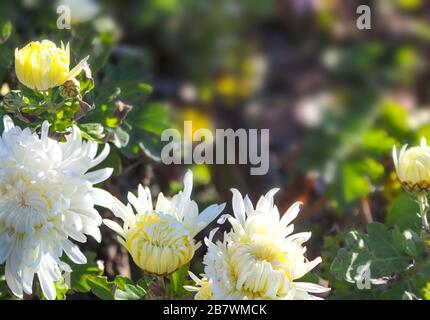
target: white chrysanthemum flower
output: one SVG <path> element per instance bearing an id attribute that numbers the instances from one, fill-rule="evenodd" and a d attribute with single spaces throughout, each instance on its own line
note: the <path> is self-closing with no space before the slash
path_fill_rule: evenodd
<path id="1" fill-rule="evenodd" d="M 169 275 L 191 260 L 200 244 L 195 242 L 194 237 L 217 217 L 226 205 L 211 205 L 199 214 L 197 203 L 190 199 L 193 181 L 192 171 L 187 171 L 184 180 L 184 190 L 180 192 L 170 200 L 165 198 L 163 194 L 159 193 L 155 208 L 153 208 L 150 190 L 139 185 L 138 190 L 138 197 L 131 193 L 128 194 L 128 199 L 131 204 L 125 206 L 118 200 L 114 198 L 112 209 L 113 214 L 124 221 L 123 227 L 112 221 L 105 219 L 104 223 L 120 235 L 119 240 L 130 253 L 135 263 L 143 270 L 148 273 L 158 275 Z M 132 204 L 138 213 L 134 215 Z"/>
<path id="2" fill-rule="evenodd" d="M 75 263 L 82 264 L 86 263 L 86 258 L 72 241 L 86 242 L 88 234 L 100 242 L 101 238 L 99 226 L 103 221 L 93 205 L 105 205 L 111 203 L 111 197 L 107 192 L 93 187 L 94 184 L 104 181 L 111 175 L 112 169 L 108 168 L 86 173 L 89 169 L 94 167 L 103 161 L 109 153 L 108 144 L 96 158 L 97 144 L 93 142 L 83 142 L 77 127 L 66 137 L 67 142 L 58 142 L 48 137 L 49 125 L 46 121 L 42 124 L 41 136 L 31 132 L 29 128 L 23 130 L 15 125 L 9 117 L 4 116 L 4 131 L 0 139 L 0 263 L 6 262 L 5 275 L 8 286 L 16 296 L 22 297 L 24 292 L 31 295 L 34 275 L 37 274 L 43 294 L 49 299 L 55 299 L 56 293 L 54 282 L 61 278 L 61 270 L 71 271 L 69 266 L 60 260 L 63 252 Z"/>
<path id="3" fill-rule="evenodd" d="M 295 281 L 303 276 L 321 262 L 321 257 L 309 262 L 304 256 L 306 249 L 303 245 L 311 236 L 310 232 L 292 234 L 294 226 L 289 223 L 298 215 L 300 202 L 294 203 L 281 218 L 277 208 L 274 204 L 273 196 L 279 189 L 272 189 L 266 195 L 261 197 L 255 209 L 247 195 L 244 200 L 238 190 L 232 188 L 233 196 L 233 207 L 235 218 L 230 216 L 229 220 L 233 228 L 231 232 L 225 234 L 223 242 L 212 243 L 211 237 L 205 239 L 208 251 L 204 258 L 205 270 L 205 275 L 211 282 L 211 288 L 213 299 L 318 299 L 309 293 L 322 293 L 330 290 L 315 284 Z"/>
<path id="4" fill-rule="evenodd" d="M 406 144 L 401 149 L 399 154 L 397 154 L 397 150 L 395 146 L 393 146 L 393 160 L 398 178 L 402 185 L 407 191 L 415 193 L 428 193 L 430 190 L 430 148 L 427 144 L 425 138 L 422 138 L 420 146 L 416 146 L 408 149 Z"/>

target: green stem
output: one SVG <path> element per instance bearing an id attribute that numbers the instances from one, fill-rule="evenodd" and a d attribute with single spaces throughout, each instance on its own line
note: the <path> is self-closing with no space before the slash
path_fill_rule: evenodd
<path id="1" fill-rule="evenodd" d="M 422 220 L 422 224 L 425 230 L 429 235 L 430 233 L 430 229 L 427 218 L 427 213 L 429 209 L 429 205 L 428 200 L 426 195 L 417 195 L 420 212 L 421 220 Z"/>
<path id="2" fill-rule="evenodd" d="M 165 297 L 166 299 L 170 299 L 170 293 L 167 286 L 165 281 L 165 277 L 164 276 L 160 276 L 158 277 L 160 286 L 162 287 L 165 293 Z"/>

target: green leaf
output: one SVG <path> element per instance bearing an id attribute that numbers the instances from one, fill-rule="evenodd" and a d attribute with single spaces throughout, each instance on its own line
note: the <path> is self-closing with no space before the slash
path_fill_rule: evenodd
<path id="1" fill-rule="evenodd" d="M 59 300 L 65 300 L 66 298 L 66 294 L 69 290 L 69 288 L 66 283 L 64 278 L 59 279 L 61 280 L 55 282 L 54 284 L 56 289 L 56 299 Z"/>
<path id="2" fill-rule="evenodd" d="M 118 288 L 115 292 L 115 299 L 118 300 L 140 300 L 144 298 L 146 294 L 146 290 L 140 286 L 138 285 L 125 284 L 122 290 Z"/>
<path id="3" fill-rule="evenodd" d="M 189 265 L 190 267 L 189 263 L 188 263 L 177 270 L 177 271 L 170 275 L 170 284 L 169 289 L 172 294 L 176 296 L 180 296 L 186 291 L 183 287 L 188 275 Z"/>
<path id="4" fill-rule="evenodd" d="M 365 132 L 363 138 L 363 143 L 365 148 L 370 152 L 380 155 L 384 155 L 390 152 L 393 146 L 396 142 L 396 140 L 389 136 L 385 130 L 381 129 L 374 129 Z"/>
<path id="5" fill-rule="evenodd" d="M 105 136 L 104 130 L 103 126 L 99 123 L 86 123 L 82 124 L 79 124 L 79 128 L 81 129 L 81 134 L 85 139 L 95 141 L 102 141 Z"/>
<path id="6" fill-rule="evenodd" d="M 1 27 L 1 31 L 0 44 L 2 44 L 8 40 L 12 32 L 12 25 L 11 21 L 6 21 Z"/>
<path id="7" fill-rule="evenodd" d="M 77 78 L 79 82 L 80 86 L 80 93 L 82 97 L 94 89 L 94 79 L 93 79 L 91 71 L 89 67 L 85 66 L 83 69 L 83 73 L 82 71 Z"/>
<path id="8" fill-rule="evenodd" d="M 147 105 L 140 109 L 134 108 L 133 110 L 127 118 L 126 123 L 131 127 L 128 131 L 130 135 L 130 141 L 126 148 L 121 150 L 124 155 L 131 157 L 141 151 L 150 158 L 155 161 L 159 161 L 162 148 L 163 148 L 166 142 L 161 141 L 160 134 L 166 129 L 172 127 L 171 118 L 169 110 L 165 104 L 155 102 Z"/>
<path id="9" fill-rule="evenodd" d="M 115 299 L 120 300 L 139 300 L 143 299 L 146 295 L 148 289 L 149 277 L 143 277 L 135 284 L 128 278 L 120 276 L 117 276 L 114 281 L 117 286 L 115 293 Z"/>
<path id="10" fill-rule="evenodd" d="M 402 230 L 411 229 L 416 230 L 421 224 L 420 218 L 417 214 L 419 211 L 418 203 L 412 199 L 410 195 L 406 194 L 402 194 L 401 196 L 394 200 L 394 201 L 388 210 L 386 218 L 386 224 L 392 226 L 396 225 Z"/>
<path id="11" fill-rule="evenodd" d="M 87 259 L 87 264 L 83 265 L 72 263 L 66 256 L 64 261 L 70 265 L 73 271 L 71 274 L 71 287 L 70 289 L 76 292 L 88 292 L 91 288 L 87 280 L 91 277 L 102 275 L 103 271 L 104 270 L 100 269 L 96 261 L 95 262 L 96 254 L 93 252 L 86 252 L 85 255 Z"/>
<path id="12" fill-rule="evenodd" d="M 408 230 L 407 230 L 403 232 L 403 233 L 406 239 L 405 244 L 405 252 L 411 256 L 416 257 L 424 255 L 427 251 L 425 245 L 424 245 L 421 237 L 416 233 L 412 231 Z"/>
<path id="13" fill-rule="evenodd" d="M 371 158 L 366 158 L 363 160 L 362 169 L 363 173 L 367 175 L 372 181 L 376 181 L 380 179 L 383 175 L 385 170 L 384 171 L 384 166 L 380 162 L 375 160 Z"/>
<path id="14" fill-rule="evenodd" d="M 88 284 L 91 290 L 91 292 L 101 299 L 104 300 L 114 300 L 113 292 L 114 288 L 114 283 L 108 281 L 107 277 L 103 276 L 90 276 L 87 280 L 87 284 Z"/>
<path id="15" fill-rule="evenodd" d="M 135 119 L 134 117 L 131 121 L 136 127 L 155 134 L 160 135 L 162 131 L 169 127 L 167 121 L 169 113 L 168 107 L 164 103 L 154 102 L 143 107 L 141 111 L 137 115 Z"/>
<path id="16" fill-rule="evenodd" d="M 127 277 L 118 275 L 120 276 L 116 276 L 114 283 L 116 284 L 117 288 L 122 289 L 123 289 L 125 285 L 133 285 L 133 281 Z"/>
<path id="17" fill-rule="evenodd" d="M 371 190 L 371 184 L 368 177 L 362 173 L 361 164 L 348 162 L 343 164 L 341 170 L 341 174 L 343 193 L 344 198 L 346 202 L 351 202 L 359 198 L 368 194 Z"/>
<path id="18" fill-rule="evenodd" d="M 138 280 L 138 282 L 136 284 L 140 286 L 142 288 L 146 290 L 148 290 L 149 284 L 154 278 L 155 277 L 149 276 L 145 276 Z"/>

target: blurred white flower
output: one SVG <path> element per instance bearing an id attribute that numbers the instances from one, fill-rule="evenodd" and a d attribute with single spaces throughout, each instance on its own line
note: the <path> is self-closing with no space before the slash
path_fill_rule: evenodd
<path id="1" fill-rule="evenodd" d="M 307 128 L 315 128 L 321 126 L 324 122 L 324 114 L 328 111 L 333 111 L 333 109 L 336 105 L 333 95 L 328 92 L 321 92 L 314 95 L 300 99 L 295 107 L 294 112 L 296 119 Z"/>
<path id="2" fill-rule="evenodd" d="M 225 234 L 223 242 L 212 243 L 211 237 L 205 239 L 208 251 L 204 258 L 205 270 L 205 275 L 211 282 L 211 292 L 214 299 L 319 299 L 308 293 L 323 293 L 330 289 L 315 284 L 293 281 L 302 277 L 322 261 L 319 257 L 312 261 L 308 261 L 304 256 L 306 249 L 302 244 L 310 238 L 311 232 L 292 234 L 294 226 L 289 223 L 297 216 L 299 209 L 299 203 L 294 203 L 281 218 L 277 208 L 273 202 L 273 196 L 278 190 L 273 188 L 266 195 L 261 197 L 255 209 L 247 195 L 244 200 L 238 190 L 232 188 L 233 196 L 233 208 L 235 217 L 228 218 L 233 228 L 231 232 Z"/>
<path id="3" fill-rule="evenodd" d="M 196 202 L 190 199 L 193 182 L 192 171 L 187 171 L 184 180 L 184 190 L 180 192 L 170 200 L 166 198 L 160 192 L 155 207 L 153 207 L 150 190 L 139 185 L 137 198 L 133 193 L 128 193 L 129 204 L 125 206 L 115 198 L 111 209 L 115 216 L 125 221 L 122 227 L 113 221 L 105 219 L 104 223 L 119 234 L 118 240 L 131 254 L 135 263 L 143 270 L 149 274 L 162 275 L 169 275 L 190 261 L 194 255 L 195 250 L 200 246 L 193 238 L 219 215 L 226 205 L 211 205 L 199 214 L 199 210 Z M 138 214 L 134 214 L 132 204 Z"/>
<path id="4" fill-rule="evenodd" d="M 95 17 L 100 11 L 100 6 L 96 1 L 92 0 L 59 0 L 56 4 L 57 8 L 60 5 L 67 5 L 70 9 L 70 16 L 72 24 L 76 24 L 83 23 L 89 21 Z"/>
<path id="5" fill-rule="evenodd" d="M 55 299 L 56 293 L 54 282 L 61 278 L 61 270 L 71 272 L 70 267 L 59 259 L 64 253 L 75 263 L 82 264 L 86 263 L 86 258 L 71 240 L 85 243 L 89 234 L 100 243 L 101 237 L 99 229 L 102 220 L 93 205 L 109 205 L 112 197 L 106 192 L 92 186 L 105 180 L 113 173 L 111 168 L 100 169 L 89 173 L 87 171 L 101 163 L 108 156 L 109 148 L 108 144 L 97 157 L 97 144 L 93 142 L 83 142 L 77 126 L 66 136 L 67 142 L 58 142 L 48 137 L 49 126 L 47 122 L 42 123 L 41 136 L 31 132 L 29 128 L 23 130 L 15 125 L 9 117 L 4 116 L 4 131 L 0 139 L 0 263 L 6 262 L 5 275 L 8 286 L 16 296 L 22 297 L 24 292 L 31 295 L 34 275 L 37 274 L 43 294 L 49 299 Z"/>
<path id="6" fill-rule="evenodd" d="M 426 125 L 430 122 L 430 111 L 428 107 L 426 107 L 421 109 L 413 109 L 408 113 L 407 122 L 411 130 L 415 131 Z"/>
<path id="7" fill-rule="evenodd" d="M 334 48 L 330 48 L 326 50 L 321 54 L 321 61 L 322 65 L 329 69 L 333 69 L 337 68 L 342 60 L 342 54 L 340 50 Z"/>

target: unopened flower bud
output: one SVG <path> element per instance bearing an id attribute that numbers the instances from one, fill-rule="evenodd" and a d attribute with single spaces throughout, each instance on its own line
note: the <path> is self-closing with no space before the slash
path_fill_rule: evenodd
<path id="1" fill-rule="evenodd" d="M 66 81 L 60 88 L 60 95 L 64 98 L 73 98 L 79 95 L 80 91 L 80 85 L 79 81 L 75 79 L 73 79 Z"/>
<path id="2" fill-rule="evenodd" d="M 393 160 L 398 178 L 405 190 L 414 193 L 428 193 L 430 190 L 430 147 L 426 145 L 426 141 L 423 137 L 420 146 L 418 146 L 407 149 L 407 145 L 403 146 L 398 155 L 395 146 L 393 149 Z"/>

